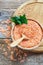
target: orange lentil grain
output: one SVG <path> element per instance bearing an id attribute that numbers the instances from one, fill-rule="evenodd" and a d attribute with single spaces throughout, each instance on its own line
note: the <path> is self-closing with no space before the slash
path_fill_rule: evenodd
<path id="1" fill-rule="evenodd" d="M 3 53 L 5 54 L 3 55 L 7 56 L 8 55 L 7 51 Z"/>
<path id="2" fill-rule="evenodd" d="M 13 55 L 10 55 L 10 59 L 13 60 L 14 60 L 14 59 Z"/>
<path id="3" fill-rule="evenodd" d="M 8 50 L 11 51 L 11 47 L 9 46 L 7 46 Z"/>
<path id="4" fill-rule="evenodd" d="M 10 30 L 11 30 L 11 26 L 7 26 L 7 29 Z"/>
<path id="5" fill-rule="evenodd" d="M 26 60 L 23 59 L 19 62 L 22 63 Z"/>

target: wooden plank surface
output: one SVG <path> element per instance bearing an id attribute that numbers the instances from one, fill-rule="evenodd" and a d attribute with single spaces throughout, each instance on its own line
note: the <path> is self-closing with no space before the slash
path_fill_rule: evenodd
<path id="1" fill-rule="evenodd" d="M 8 38 L 6 36 L 3 36 L 3 33 L 2 32 L 0 32 L 0 65 L 43 65 L 43 54 L 34 54 L 34 53 L 31 53 L 28 51 L 29 53 L 28 53 L 28 56 L 25 58 L 25 61 L 21 63 L 19 61 L 14 62 L 9 59 L 10 54 L 9 54 L 10 53 L 9 50 L 6 48 L 6 45 L 5 45 L 6 43 L 8 44 L 8 43 L 11 43 L 11 38 L 8 37 Z M 12 11 L 15 11 L 22 3 L 24 3 L 25 1 L 33 2 L 33 1 L 37 1 L 37 0 L 0 0 L 0 11 L 7 11 L 7 12 L 12 12 Z M 5 26 L 6 27 L 6 26 L 10 26 L 10 24 L 7 23 L 5 24 L 5 22 L 3 22 L 1 20 L 0 27 L 2 27 Z M 5 55 L 3 54 L 4 51 L 3 51 L 5 49 L 7 50 L 7 52 L 9 52 L 7 58 L 5 57 Z M 4 47 L 3 47 L 3 44 L 4 44 Z M 10 16 L 11 13 L 9 15 Z M 2 33 L 2 36 L 1 36 Z M 9 10 L 11 10 L 9 11 Z M 6 24 L 7 24 L 7 25 Z M 6 25 L 6 26 L 5 25 Z M 6 30 L 6 29 L 5 29 Z"/>
<path id="2" fill-rule="evenodd" d="M 0 1 L 0 9 L 15 9 L 22 4 L 27 1 L 32 2 L 37 1 L 35 0 L 12 0 L 14 1 L 10 0 L 3 0 L 5 1 L 1 0 Z M 10 4 L 10 5 L 9 6 L 9 4 Z"/>
<path id="3" fill-rule="evenodd" d="M 43 2 L 43 0 L 38 0 L 38 2 Z"/>

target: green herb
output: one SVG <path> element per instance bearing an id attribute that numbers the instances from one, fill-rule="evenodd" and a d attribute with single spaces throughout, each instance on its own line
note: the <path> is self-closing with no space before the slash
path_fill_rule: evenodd
<path id="1" fill-rule="evenodd" d="M 27 19 L 25 15 L 26 14 L 18 16 L 11 17 L 11 21 L 15 23 L 16 24 L 21 24 L 19 25 L 23 24 L 27 24 Z"/>

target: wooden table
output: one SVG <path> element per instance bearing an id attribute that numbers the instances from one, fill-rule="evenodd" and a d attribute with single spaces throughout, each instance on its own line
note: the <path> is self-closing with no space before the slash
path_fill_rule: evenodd
<path id="1" fill-rule="evenodd" d="M 8 0 L 5 1 L 5 0 L 3 1 L 3 0 L 0 0 L 0 11 L 1 13 L 0 13 L 0 44 L 2 44 L 3 45 L 4 43 L 11 43 L 11 35 L 8 36 L 8 32 L 10 34 L 11 31 L 9 29 L 8 27 L 11 26 L 11 24 L 6 22 L 2 22 L 1 19 L 3 17 L 3 18 L 6 17 L 5 19 L 8 18 L 11 16 L 13 11 L 15 11 L 19 5 L 20 6 L 23 2 L 28 1 L 31 2 L 30 0 L 17 0 L 16 2 L 15 0 L 10 1 L 10 0 L 8 1 Z M 26 57 L 26 61 L 22 63 L 19 62 L 13 62 L 13 61 L 11 61 L 3 55 L 3 48 L 1 48 L 1 46 L 0 46 L 0 65 L 43 65 L 43 54 L 28 53 L 28 56 Z M 6 31 L 6 33 L 3 32 L 3 33 L 1 32 L 4 27 L 4 30 Z M 33 1 L 37 1 L 37 0 L 32 0 L 32 3 Z M 2 26 L 3 28 L 1 28 Z M 7 14 L 7 17 L 6 14 Z M 9 5 L 9 4 L 11 4 Z M 7 3 L 6 2 L 7 2 Z M 2 16 L 1 16 L 2 15 Z M 4 35 L 3 35 L 4 34 Z M 7 35 L 6 34 L 7 34 Z M 5 48 L 5 47 L 4 48 Z"/>

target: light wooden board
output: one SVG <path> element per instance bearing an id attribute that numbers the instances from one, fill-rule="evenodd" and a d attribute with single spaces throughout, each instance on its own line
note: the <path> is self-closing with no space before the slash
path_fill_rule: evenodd
<path id="1" fill-rule="evenodd" d="M 28 19 L 32 19 L 37 21 L 38 22 L 39 22 L 43 29 L 43 2 L 38 2 L 28 3 L 29 2 L 25 3 L 18 8 L 13 15 L 13 16 L 17 15 L 26 14 L 26 16 Z M 40 41 L 41 45 L 39 47 L 31 51 L 36 52 L 43 52 L 43 38 L 41 42 Z"/>

